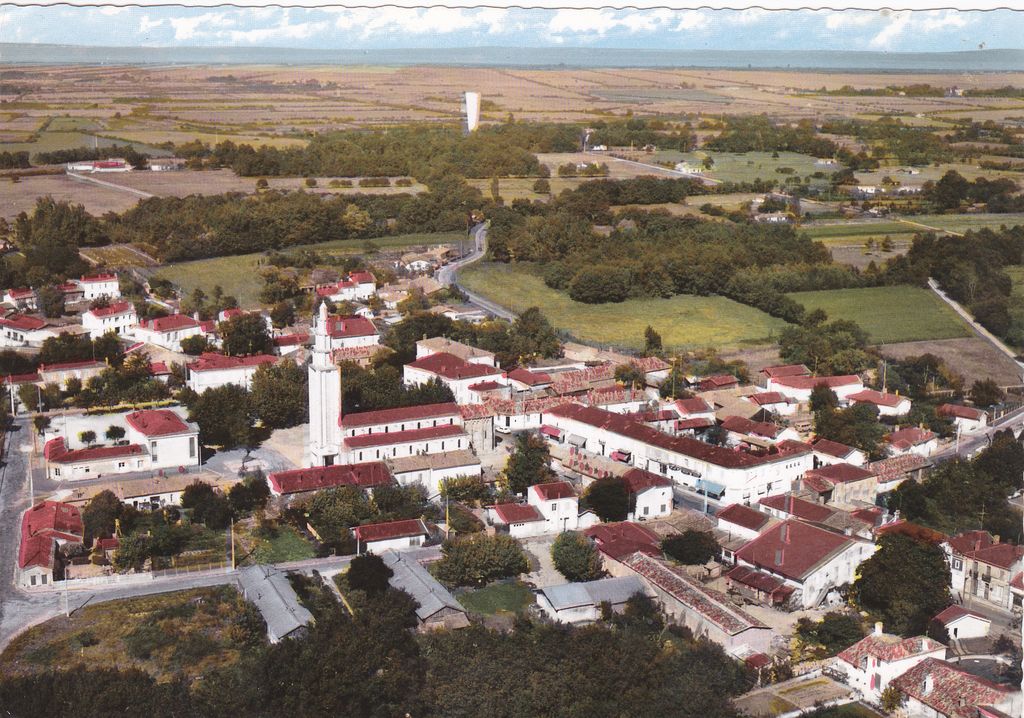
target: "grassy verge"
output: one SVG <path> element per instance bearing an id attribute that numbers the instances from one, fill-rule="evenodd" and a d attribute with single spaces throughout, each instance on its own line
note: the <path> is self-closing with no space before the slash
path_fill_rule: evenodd
<path id="1" fill-rule="evenodd" d="M 642 348 L 645 327 L 650 325 L 661 334 L 665 346 L 673 348 L 735 347 L 771 342 L 786 323 L 755 309 L 722 297 L 703 297 L 680 295 L 667 299 L 633 299 L 620 303 L 593 305 L 575 302 L 566 294 L 547 287 L 534 266 L 479 263 L 459 272 L 459 281 L 472 291 L 517 312 L 531 306 L 538 306 L 555 327 L 587 342 L 627 348 Z"/>
<path id="2" fill-rule="evenodd" d="M 969 329 L 956 313 L 929 290 L 910 286 L 895 286 L 791 293 L 790 297 L 801 303 L 809 310 L 822 309 L 833 319 L 848 319 L 856 322 L 867 331 L 873 343 L 890 343 L 911 341 L 945 339 L 970 336 Z"/>
<path id="3" fill-rule="evenodd" d="M 491 615 L 502 613 L 519 613 L 534 602 L 535 598 L 531 590 L 520 582 L 496 584 L 461 594 L 456 597 L 468 611 Z"/>
<path id="4" fill-rule="evenodd" d="M 277 525 L 271 537 L 254 536 L 247 527 L 239 529 L 236 533 L 237 540 L 244 545 L 235 549 L 244 548 L 244 554 L 248 554 L 245 564 L 257 564 L 278 563 L 308 559 L 315 555 L 312 545 L 292 526 L 285 524 Z"/>
<path id="5" fill-rule="evenodd" d="M 176 263 L 160 269 L 155 276 L 167 279 L 182 289 L 187 296 L 198 286 L 208 293 L 217 285 L 221 286 L 225 294 L 235 296 L 242 307 L 260 307 L 259 294 L 263 284 L 259 276 L 259 265 L 264 253 L 247 254 Z M 369 240 L 377 247 L 384 249 L 397 249 L 414 246 L 443 244 L 457 242 L 465 238 L 464 232 L 447 232 L 449 233 L 399 235 Z M 363 240 L 339 240 L 320 244 L 292 247 L 287 250 L 308 249 L 335 254 L 357 254 L 365 252 Z"/>
<path id="6" fill-rule="evenodd" d="M 111 667 L 138 667 L 160 680 L 168 680 L 180 673 L 195 680 L 215 668 L 235 663 L 246 646 L 263 642 L 266 636 L 257 611 L 232 587 L 212 587 L 88 605 L 68 618 L 61 616 L 34 627 L 17 637 L 0 656 L 0 673 L 7 675 L 25 674 L 82 663 L 92 668 Z"/>

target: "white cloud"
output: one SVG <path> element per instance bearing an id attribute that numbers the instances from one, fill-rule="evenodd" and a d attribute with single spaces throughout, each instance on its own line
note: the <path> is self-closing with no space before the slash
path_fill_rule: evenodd
<path id="1" fill-rule="evenodd" d="M 701 29 L 707 27 L 710 23 L 710 19 L 705 13 L 698 11 L 686 11 L 677 14 L 678 22 L 673 29 L 676 32 Z"/>
<path id="2" fill-rule="evenodd" d="M 951 28 L 957 28 L 964 27 L 968 22 L 961 13 L 954 11 L 947 10 L 945 11 L 930 11 L 926 13 L 920 23 L 921 30 L 925 32 L 931 32 Z"/>
<path id="3" fill-rule="evenodd" d="M 98 8 L 98 13 L 107 16 L 112 16 L 120 14 L 129 8 L 123 7 L 106 5 Z"/>
<path id="4" fill-rule="evenodd" d="M 148 15 L 143 15 L 139 21 L 139 33 L 145 35 L 155 28 L 163 26 L 166 20 L 162 19 L 151 20 Z"/>
<path id="5" fill-rule="evenodd" d="M 170 18 L 169 22 L 174 30 L 174 39 L 178 41 L 188 40 L 205 35 L 219 35 L 219 32 L 212 32 L 206 28 L 216 28 L 220 25 L 234 25 L 235 21 L 224 13 L 205 13 L 200 16 L 176 18 Z M 199 31 L 202 26 L 203 30 Z"/>
<path id="6" fill-rule="evenodd" d="M 704 13 L 693 11 L 679 12 L 666 9 L 655 9 L 644 11 L 628 11 L 620 13 L 605 9 L 562 9 L 557 11 L 547 24 L 546 33 L 551 38 L 567 35 L 592 35 L 603 36 L 614 31 L 621 30 L 632 34 L 655 33 L 665 29 L 676 31 L 694 29 L 708 25 L 708 18 Z"/>
<path id="7" fill-rule="evenodd" d="M 880 19 L 881 15 L 875 12 L 849 11 L 840 11 L 838 12 L 831 12 L 827 15 L 825 25 L 827 30 L 836 30 L 848 28 L 861 27 L 874 23 Z"/>
<path id="8" fill-rule="evenodd" d="M 771 11 L 760 8 L 748 8 L 741 11 L 729 13 L 725 18 L 730 22 L 742 25 L 752 25 L 763 21 L 770 16 Z"/>
<path id="9" fill-rule="evenodd" d="M 381 8 L 325 9 L 329 14 L 335 15 L 334 28 L 343 31 L 358 29 L 363 40 L 381 33 L 418 35 L 476 31 L 497 34 L 506 31 L 509 14 L 507 10 L 490 8 L 468 10 L 457 8 L 433 7 L 425 9 L 414 9 L 394 7 Z"/>
<path id="10" fill-rule="evenodd" d="M 883 50 L 890 49 L 895 41 L 907 30 L 911 20 L 911 14 L 908 12 L 900 13 L 883 13 L 883 17 L 886 17 L 888 24 L 870 40 L 869 45 L 871 48 Z"/>

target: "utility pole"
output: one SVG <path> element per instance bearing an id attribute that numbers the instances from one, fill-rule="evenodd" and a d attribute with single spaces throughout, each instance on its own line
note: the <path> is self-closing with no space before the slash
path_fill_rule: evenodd
<path id="1" fill-rule="evenodd" d="M 235 570 L 236 566 L 235 546 L 234 535 L 234 523 L 233 518 L 231 518 L 230 525 L 230 545 L 231 567 L 232 570 Z"/>

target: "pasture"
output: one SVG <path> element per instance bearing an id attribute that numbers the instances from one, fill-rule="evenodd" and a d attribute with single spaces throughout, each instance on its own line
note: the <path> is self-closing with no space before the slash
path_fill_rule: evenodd
<path id="1" fill-rule="evenodd" d="M 722 297 L 680 295 L 670 298 L 631 299 L 623 302 L 594 305 L 575 302 L 566 294 L 547 287 L 534 267 L 479 262 L 459 272 L 459 284 L 516 312 L 537 305 L 555 327 L 584 342 L 605 346 L 638 349 L 643 347 L 645 328 L 650 325 L 661 334 L 665 346 L 672 349 L 731 348 L 772 342 L 786 323 L 755 309 Z"/>
<path id="2" fill-rule="evenodd" d="M 970 336 L 970 329 L 951 308 L 929 290 L 910 286 L 891 286 L 790 293 L 790 297 L 804 305 L 808 310 L 823 309 L 831 319 L 846 319 L 854 321 L 868 333 L 870 341 L 875 344 L 946 339 Z"/>

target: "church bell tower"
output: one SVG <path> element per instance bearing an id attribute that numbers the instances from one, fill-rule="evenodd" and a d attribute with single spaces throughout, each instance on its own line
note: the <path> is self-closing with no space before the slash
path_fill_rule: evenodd
<path id="1" fill-rule="evenodd" d="M 336 463 L 341 447 L 341 431 L 340 424 L 341 402 L 340 368 L 333 362 L 329 326 L 329 317 L 326 303 L 322 303 L 313 321 L 313 335 L 312 358 L 308 369 L 309 413 L 309 466 L 328 466 Z"/>

